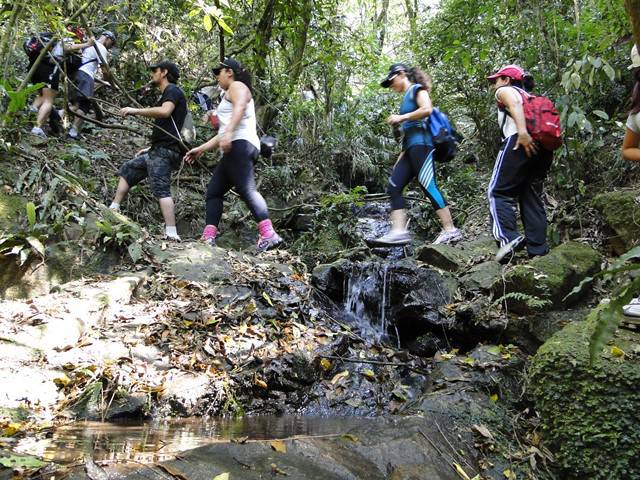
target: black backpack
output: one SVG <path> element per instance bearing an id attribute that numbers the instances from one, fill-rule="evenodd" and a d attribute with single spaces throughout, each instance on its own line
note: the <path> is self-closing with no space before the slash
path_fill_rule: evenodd
<path id="1" fill-rule="evenodd" d="M 30 62 L 35 61 L 46 44 L 50 42 L 53 37 L 53 34 L 49 32 L 43 32 L 29 38 L 25 40 L 23 44 L 23 48 Z"/>

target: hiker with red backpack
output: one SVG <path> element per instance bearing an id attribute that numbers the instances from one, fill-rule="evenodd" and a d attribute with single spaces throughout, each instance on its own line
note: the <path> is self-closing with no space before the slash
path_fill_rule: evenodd
<path id="1" fill-rule="evenodd" d="M 553 150 L 561 146 L 560 123 L 559 115 L 547 97 L 531 95 L 533 80 L 519 65 L 506 65 L 488 77 L 498 105 L 498 118 L 503 140 L 493 171 L 488 190 L 488 196 L 493 235 L 500 247 L 495 259 L 501 263 L 510 260 L 516 251 L 526 246 L 529 257 L 546 255 L 549 250 L 546 239 L 547 219 L 542 197 L 543 183 L 553 159 Z M 519 206 L 525 235 L 519 233 L 516 221 L 516 207 Z"/>

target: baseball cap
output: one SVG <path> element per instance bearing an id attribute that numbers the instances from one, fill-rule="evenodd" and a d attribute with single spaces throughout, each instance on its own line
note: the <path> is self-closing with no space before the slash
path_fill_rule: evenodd
<path id="1" fill-rule="evenodd" d="M 380 84 L 383 88 L 387 88 L 390 86 L 391 82 L 396 75 L 400 73 L 409 71 L 409 67 L 407 65 L 400 63 L 395 63 L 390 66 L 388 75 Z"/>
<path id="2" fill-rule="evenodd" d="M 508 77 L 514 80 L 521 80 L 524 76 L 524 70 L 520 66 L 513 64 L 501 67 L 498 71 L 491 75 L 486 78 L 490 81 L 503 76 Z"/>
<path id="3" fill-rule="evenodd" d="M 115 43 L 116 41 L 116 35 L 112 31 L 107 30 L 103 31 L 102 34 L 100 34 L 109 38 Z"/>
<path id="4" fill-rule="evenodd" d="M 640 54 L 638 50 L 638 46 L 634 45 L 631 51 L 631 59 L 632 63 L 630 64 L 628 68 L 629 70 L 640 67 Z"/>
<path id="5" fill-rule="evenodd" d="M 177 81 L 179 78 L 180 74 L 178 66 L 174 63 L 166 59 L 161 61 L 150 65 L 149 69 L 153 70 L 158 69 L 167 70 L 170 75 Z"/>
<path id="6" fill-rule="evenodd" d="M 217 67 L 213 68 L 214 75 L 218 75 L 222 69 L 226 68 L 230 68 L 236 75 L 242 71 L 242 67 L 240 63 L 232 58 L 228 57 L 221 61 Z"/>

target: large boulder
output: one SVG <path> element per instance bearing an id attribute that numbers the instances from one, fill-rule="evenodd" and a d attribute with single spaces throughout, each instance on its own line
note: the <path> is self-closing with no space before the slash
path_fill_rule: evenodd
<path id="1" fill-rule="evenodd" d="M 484 236 L 470 241 L 461 242 L 455 245 L 440 244 L 436 245 L 431 244 L 425 245 L 416 249 L 415 256 L 420 261 L 438 268 L 452 272 L 457 272 L 463 270 L 468 266 L 490 258 L 495 254 L 496 248 L 495 240 Z"/>
<path id="2" fill-rule="evenodd" d="M 589 361 L 589 339 L 595 327 L 590 320 L 585 322 L 571 323 L 548 340 L 539 350 L 533 359 L 529 370 L 532 392 L 538 411 L 541 415 L 546 439 L 555 451 L 558 463 L 565 471 L 561 478 L 570 479 L 603 479 L 640 478 L 640 391 L 638 387 L 640 383 L 640 334 L 619 329 L 611 342 L 618 348 L 608 345 L 593 366 Z"/>
<path id="3" fill-rule="evenodd" d="M 506 273 L 504 289 L 501 283 L 494 293 L 499 296 L 506 292 L 505 299 L 510 311 L 521 314 L 528 314 L 538 311 L 557 309 L 568 307 L 575 303 L 580 298 L 577 294 L 564 299 L 583 279 L 600 271 L 602 259 L 600 254 L 589 246 L 575 242 L 568 242 L 551 250 L 548 255 L 536 258 L 525 264 L 517 265 Z"/>
<path id="4" fill-rule="evenodd" d="M 0 232 L 11 230 L 15 225 L 22 211 L 23 214 L 25 211 L 26 200 L 21 197 L 13 195 L 8 195 L 0 191 Z"/>
<path id="5" fill-rule="evenodd" d="M 626 191 L 616 191 L 603 193 L 596 196 L 593 201 L 593 205 L 600 213 L 607 228 L 613 235 L 608 237 L 609 244 L 611 248 L 616 255 L 621 255 L 632 247 L 640 242 L 640 224 L 637 220 L 638 211 L 640 211 L 640 191 L 636 190 L 630 190 Z"/>

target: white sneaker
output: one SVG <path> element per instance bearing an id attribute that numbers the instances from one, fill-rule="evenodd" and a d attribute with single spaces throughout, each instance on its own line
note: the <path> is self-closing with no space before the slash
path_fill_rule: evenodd
<path id="1" fill-rule="evenodd" d="M 517 237 L 500 248 L 496 254 L 495 260 L 500 263 L 505 263 L 511 260 L 515 252 L 524 246 L 525 238 L 523 235 Z"/>
<path id="2" fill-rule="evenodd" d="M 437 238 L 431 243 L 435 245 L 440 244 L 452 244 L 462 240 L 463 236 L 462 232 L 457 228 L 452 229 L 454 230 L 449 231 L 445 230 L 441 231 Z"/>
<path id="3" fill-rule="evenodd" d="M 623 314 L 628 317 L 640 317 L 640 297 L 631 300 L 629 304 L 625 305 L 623 308 Z"/>
<path id="4" fill-rule="evenodd" d="M 35 135 L 41 138 L 47 138 L 47 136 L 45 132 L 44 132 L 42 128 L 35 126 L 31 129 L 31 134 Z"/>
<path id="5" fill-rule="evenodd" d="M 73 139 L 77 139 L 79 136 L 79 134 L 75 127 L 71 127 L 68 132 L 67 136 Z"/>
<path id="6" fill-rule="evenodd" d="M 371 245 L 378 246 L 400 246 L 409 244 L 411 241 L 411 235 L 407 230 L 401 231 L 394 231 L 392 230 L 383 236 L 376 239 L 366 241 Z"/>

